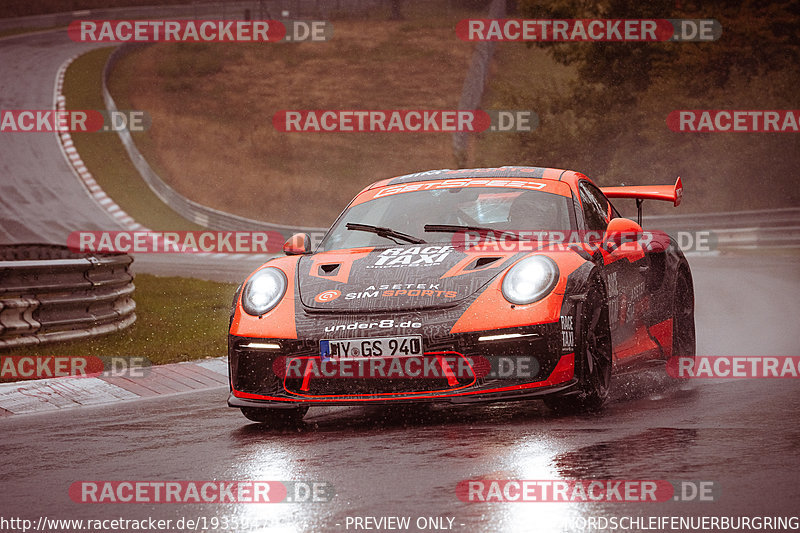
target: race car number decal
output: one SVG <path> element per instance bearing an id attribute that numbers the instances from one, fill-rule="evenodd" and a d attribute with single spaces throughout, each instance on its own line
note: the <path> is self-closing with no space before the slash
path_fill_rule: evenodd
<path id="1" fill-rule="evenodd" d="M 341 340 L 320 340 L 320 355 L 323 360 L 338 360 L 356 358 L 409 356 L 423 355 L 422 339 L 420 335 L 404 336 L 373 338 L 364 338 Z"/>

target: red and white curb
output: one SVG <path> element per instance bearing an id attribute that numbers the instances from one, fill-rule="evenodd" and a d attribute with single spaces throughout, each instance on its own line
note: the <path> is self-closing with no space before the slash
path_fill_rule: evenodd
<path id="1" fill-rule="evenodd" d="M 103 209 L 122 226 L 129 231 L 153 231 L 137 222 L 114 202 L 100 186 L 86 166 L 74 145 L 70 132 L 56 132 L 60 148 L 68 164 L 76 176 L 84 185 L 89 196 Z M 65 74 L 69 66 L 80 54 L 76 54 L 68 59 L 61 65 L 57 74 L 54 91 L 54 109 L 60 111 L 66 110 L 66 101 L 63 92 L 63 86 Z M 236 253 L 200 253 L 201 256 L 219 259 L 231 259 L 238 260 L 254 256 L 254 254 Z M 255 254 L 265 262 L 279 254 Z"/>
<path id="2" fill-rule="evenodd" d="M 102 189 L 89 171 L 75 148 L 70 132 L 55 132 L 64 156 L 74 173 L 85 186 L 90 197 L 113 218 L 126 229 L 132 231 L 150 231 L 145 227 L 138 223 L 115 203 Z M 54 92 L 54 109 L 58 111 L 66 111 L 66 102 L 63 93 L 63 86 L 65 74 L 68 67 L 79 55 L 75 55 L 64 62 L 57 73 Z"/>
<path id="3" fill-rule="evenodd" d="M 105 404 L 219 388 L 228 386 L 227 357 L 197 361 L 153 366 L 135 369 L 124 375 L 105 375 L 94 377 L 62 377 L 0 384 L 0 417 L 22 414 L 30 414 L 55 411 L 85 406 Z"/>

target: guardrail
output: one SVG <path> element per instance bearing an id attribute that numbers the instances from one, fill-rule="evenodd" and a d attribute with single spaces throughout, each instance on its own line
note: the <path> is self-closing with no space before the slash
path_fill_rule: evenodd
<path id="1" fill-rule="evenodd" d="M 651 226 L 659 229 L 668 228 L 692 229 L 766 227 L 791 226 L 800 226 L 800 208 L 779 208 L 766 210 L 752 210 L 729 212 L 701 213 L 670 215 L 663 215 L 643 216 L 644 226 Z"/>
<path id="2" fill-rule="evenodd" d="M 768 210 L 757 210 L 679 215 L 660 215 L 643 217 L 643 228 L 648 229 L 656 229 L 674 235 L 680 232 L 704 232 L 712 236 L 715 250 L 751 249 L 760 247 L 779 248 L 800 248 L 800 208 L 780 208 Z"/>
<path id="3" fill-rule="evenodd" d="M 117 132 L 133 164 L 152 191 L 168 206 L 185 218 L 201 226 L 218 230 L 277 231 L 287 238 L 298 231 L 311 233 L 315 243 L 320 240 L 327 228 L 282 225 L 259 221 L 220 211 L 200 204 L 185 197 L 173 189 L 155 172 L 135 145 L 131 134 L 126 128 Z M 147 44 L 127 44 L 119 47 L 112 52 L 104 68 L 102 79 L 102 93 L 106 108 L 110 111 L 117 111 L 117 106 L 108 89 L 107 82 L 110 71 L 122 56 Z"/>
<path id="4" fill-rule="evenodd" d="M 744 248 L 759 246 L 784 247 L 800 247 L 800 207 L 773 210 L 684 215 L 644 216 L 644 227 L 668 231 L 714 231 L 719 247 Z M 282 17 L 285 10 L 294 18 L 309 16 L 327 16 L 331 14 L 356 14 L 381 6 L 381 0 L 252 0 L 250 1 L 105 9 L 48 15 L 27 18 L 58 17 L 71 19 L 136 17 L 182 18 L 201 18 L 213 15 L 233 19 L 249 16 L 261 18 Z M 152 168 L 136 147 L 129 130 L 120 130 L 118 134 L 131 160 L 144 180 L 157 196 L 179 214 L 201 226 L 221 230 L 276 231 L 287 237 L 296 232 L 309 232 L 315 244 L 320 240 L 327 228 L 284 225 L 265 222 L 227 213 L 193 202 L 170 187 Z M 477 43 L 459 103 L 459 109 L 475 109 L 479 107 L 486 81 L 494 42 Z M 102 94 L 108 111 L 116 111 L 117 107 L 107 87 L 109 72 L 120 58 L 136 48 L 148 44 L 125 44 L 116 49 L 110 56 L 104 68 L 102 79 Z M 459 162 L 465 161 L 468 140 L 465 133 L 455 133 L 453 139 L 454 154 Z M 502 18 L 505 14 L 505 0 L 493 0 L 489 8 L 489 18 Z M 0 19 L 0 30 L 5 23 L 21 19 Z"/>
<path id="5" fill-rule="evenodd" d="M 114 332 L 130 326 L 136 319 L 135 310 L 133 276 L 129 269 L 133 258 L 124 254 L 81 255 L 70 252 L 65 246 L 29 244 L 0 246 L 0 348 L 38 344 L 82 338 Z"/>

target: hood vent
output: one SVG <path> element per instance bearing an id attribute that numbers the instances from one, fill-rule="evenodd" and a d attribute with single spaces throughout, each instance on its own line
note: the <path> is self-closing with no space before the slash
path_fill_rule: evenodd
<path id="1" fill-rule="evenodd" d="M 465 268 L 463 269 L 466 271 L 481 270 L 479 269 L 485 268 L 493 264 L 497 261 L 503 258 L 499 257 L 482 257 L 477 259 Z"/>
<path id="2" fill-rule="evenodd" d="M 318 271 L 318 275 L 323 276 L 335 276 L 337 273 L 342 263 L 336 263 L 334 264 L 324 264 L 319 266 Z"/>

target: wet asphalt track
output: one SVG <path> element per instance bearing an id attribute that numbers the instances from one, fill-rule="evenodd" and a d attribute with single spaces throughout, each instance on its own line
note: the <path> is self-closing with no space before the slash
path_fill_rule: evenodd
<path id="1" fill-rule="evenodd" d="M 62 153 L 55 133 L 43 132 L 11 133 L 0 133 L 0 243 L 41 243 L 64 244 L 72 231 L 120 230 L 125 229 L 92 199 L 85 187 L 71 169 Z M 0 40 L 0 109 L 52 110 L 56 75 L 60 66 L 70 57 L 91 50 L 99 45 L 72 42 L 64 31 L 25 35 Z M 223 281 L 238 281 L 263 262 L 264 258 L 245 258 L 189 256 L 176 260 L 175 256 L 149 254 L 136 256 L 135 271 L 167 275 L 185 275 Z"/>
<path id="2" fill-rule="evenodd" d="M 800 488 L 795 481 L 800 470 L 800 382 L 796 380 L 755 380 L 695 381 L 678 385 L 655 369 L 617 382 L 613 400 L 601 414 L 557 417 L 538 402 L 385 411 L 379 407 L 313 408 L 298 431 L 267 431 L 225 407 L 226 389 L 156 399 L 0 420 L 2 440 L 0 516 L 68 518 L 227 517 L 258 521 L 265 531 L 345 531 L 348 517 L 388 516 L 453 517 L 453 531 L 572 531 L 570 519 L 598 516 L 665 516 L 680 515 L 747 516 L 799 514 Z M 792 256 L 767 259 L 745 258 L 732 265 L 730 258 L 693 258 L 698 304 L 698 344 L 702 354 L 796 355 L 798 269 Z M 329 503 L 134 505 L 72 503 L 67 493 L 70 484 L 78 480 L 288 480 L 323 481 L 333 484 L 337 493 Z M 454 489 L 460 480 L 473 479 L 655 479 L 673 481 L 714 481 L 720 489 L 716 502 L 615 503 L 467 503 L 459 500 Z"/>

